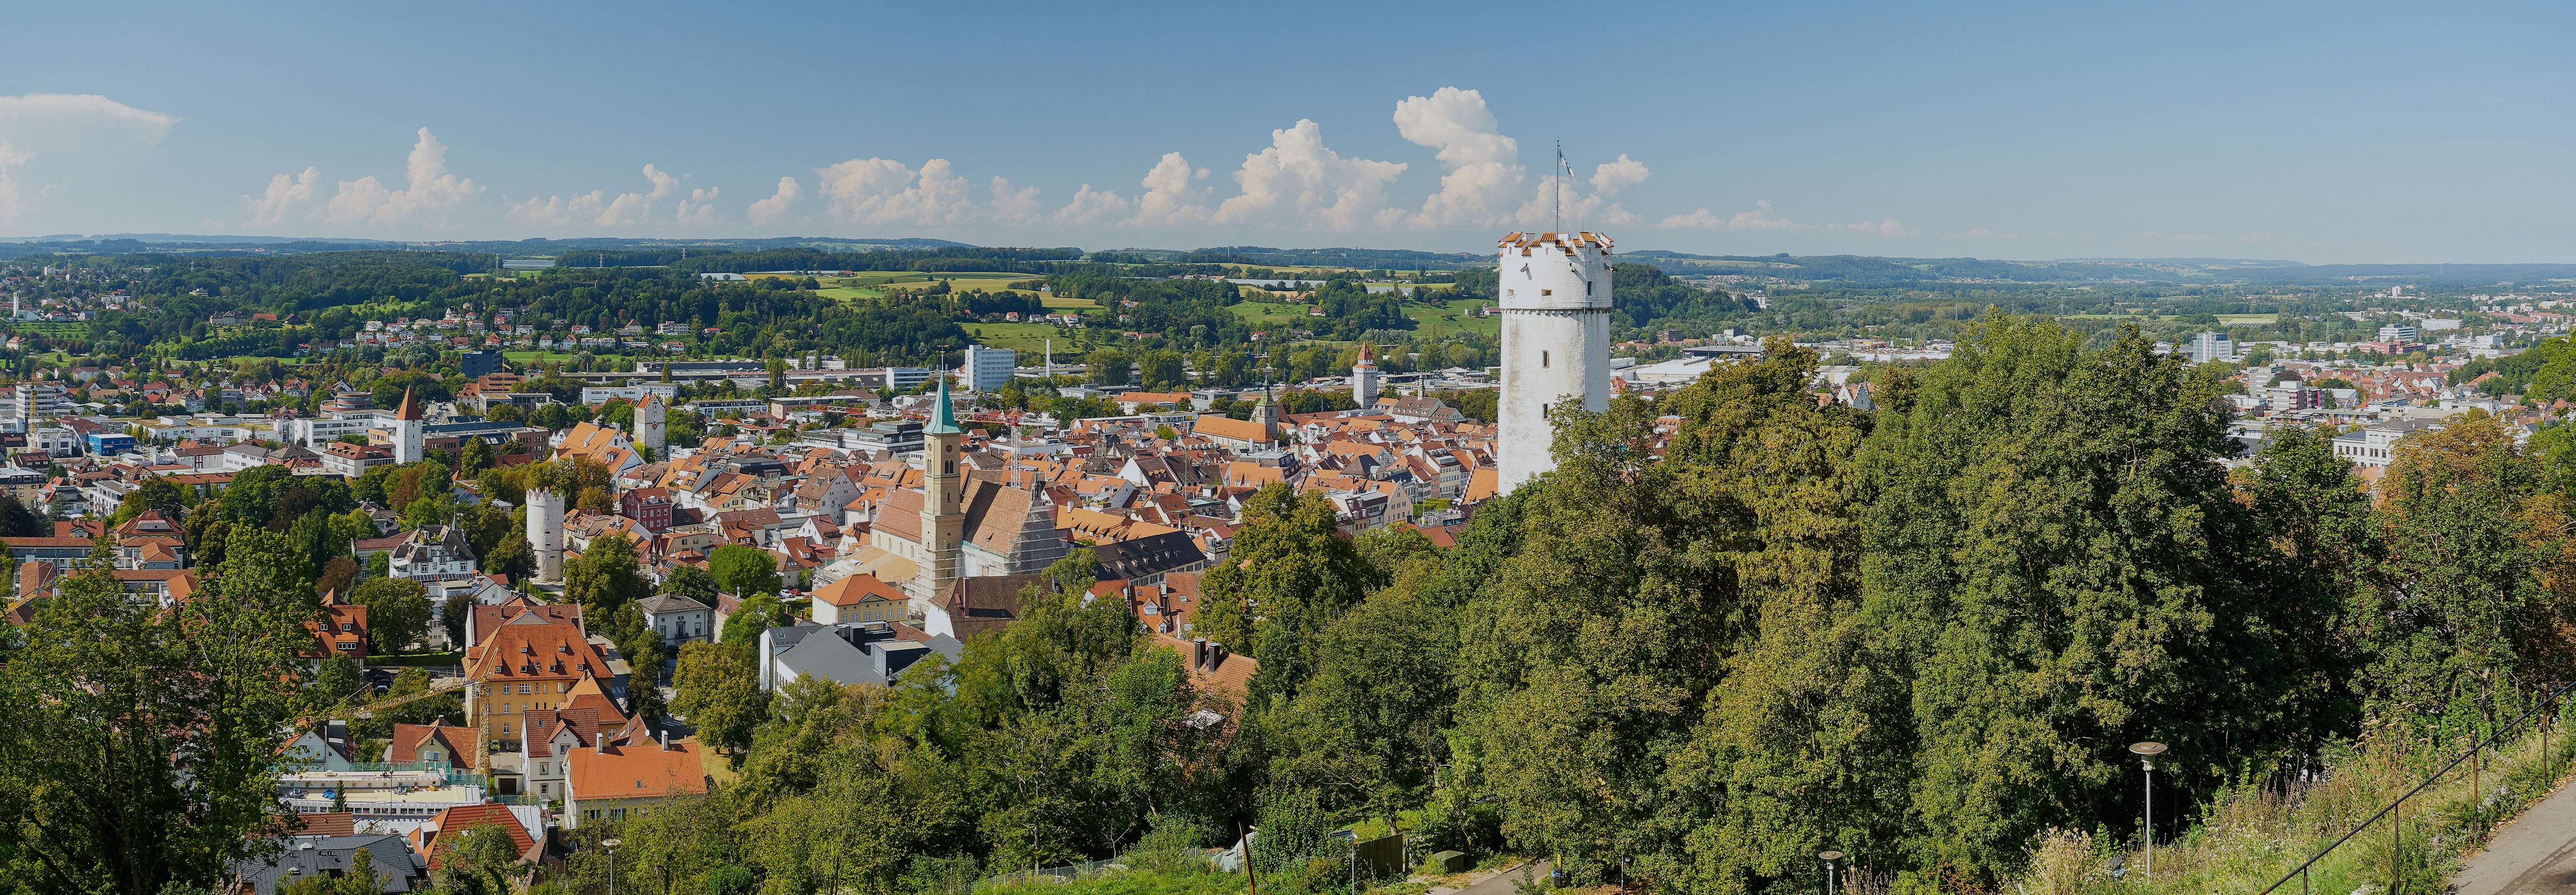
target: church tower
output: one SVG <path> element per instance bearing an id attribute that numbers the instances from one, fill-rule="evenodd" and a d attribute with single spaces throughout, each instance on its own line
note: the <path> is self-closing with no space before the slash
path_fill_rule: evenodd
<path id="1" fill-rule="evenodd" d="M 1279 407 L 1274 401 L 1267 384 L 1265 382 L 1263 394 L 1251 415 L 1250 421 L 1260 427 L 1264 442 L 1276 447 L 1283 439 L 1280 433 L 1281 416 Z"/>
<path id="2" fill-rule="evenodd" d="M 931 419 L 924 431 L 925 445 L 922 522 L 923 546 L 930 562 L 913 580 L 927 586 L 914 594 L 918 606 L 926 606 L 961 575 L 962 546 L 966 517 L 963 493 L 966 478 L 961 474 L 963 431 L 956 425 L 945 376 L 941 380 Z"/>
<path id="3" fill-rule="evenodd" d="M 1596 233 L 1513 233 L 1503 238 L 1498 249 L 1503 380 L 1498 417 L 1499 487 L 1506 492 L 1556 467 L 1552 452 L 1554 433 L 1545 413 L 1563 400 L 1578 400 L 1586 411 L 1604 411 L 1610 394 L 1609 341 L 1612 278 L 1611 239 Z"/>
<path id="4" fill-rule="evenodd" d="M 395 464 L 407 464 L 423 459 L 423 441 L 424 429 L 423 412 L 411 389 L 407 388 L 392 424 L 394 439 L 393 451 Z"/>
<path id="5" fill-rule="evenodd" d="M 1380 394 L 1380 374 L 1370 355 L 1369 346 L 1363 343 L 1356 361 L 1351 371 L 1352 396 L 1356 406 L 1363 411 L 1372 409 Z"/>

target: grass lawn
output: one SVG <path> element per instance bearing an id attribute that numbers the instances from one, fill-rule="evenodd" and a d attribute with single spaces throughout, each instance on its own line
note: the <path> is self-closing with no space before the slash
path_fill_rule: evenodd
<path id="1" fill-rule="evenodd" d="M 1017 350 L 1022 365 L 1035 365 L 1045 352 L 1045 340 L 1051 338 L 1060 343 L 1056 346 L 1059 357 L 1075 354 L 1073 338 L 1060 332 L 1059 327 L 1049 324 L 1015 323 L 963 323 L 963 327 L 981 344 L 994 348 Z"/>
<path id="2" fill-rule="evenodd" d="M 1087 310 L 1102 308 L 1101 304 L 1095 300 L 1058 296 L 1051 294 L 1042 294 L 1042 307 L 1051 310 Z"/>
<path id="3" fill-rule="evenodd" d="M 1472 313 L 1474 308 L 1491 304 L 1483 299 L 1466 299 L 1449 303 L 1445 310 L 1418 306 L 1407 306 L 1408 315 L 1417 322 L 1417 334 L 1423 337 L 1445 336 L 1463 331 L 1491 337 L 1499 333 L 1501 319 L 1478 317 Z"/>
<path id="4" fill-rule="evenodd" d="M 2265 313 L 2263 314 L 2220 314 L 2215 316 L 2219 318 L 2223 324 L 2232 325 L 2268 325 L 2278 322 L 2278 313 Z"/>

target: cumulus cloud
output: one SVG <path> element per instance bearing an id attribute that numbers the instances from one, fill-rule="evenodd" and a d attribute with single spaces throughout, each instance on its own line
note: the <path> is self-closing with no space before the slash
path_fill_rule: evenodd
<path id="1" fill-rule="evenodd" d="M 954 173 L 951 163 L 944 159 L 930 159 L 917 170 L 892 159 L 872 158 L 847 160 L 816 171 L 822 183 L 818 190 L 827 202 L 827 213 L 844 222 L 872 224 L 939 224 L 960 221 L 973 209 L 967 178 Z"/>
<path id="2" fill-rule="evenodd" d="M 999 221 L 1011 224 L 1026 224 L 1035 222 L 1044 218 L 1037 197 L 1041 189 L 1035 187 L 1014 187 L 1005 177 L 993 176 L 989 185 L 992 198 L 990 207 L 994 218 Z"/>
<path id="3" fill-rule="evenodd" d="M 421 127 L 407 160 L 405 189 L 392 190 L 372 175 L 353 181 L 339 181 L 337 193 L 316 213 L 328 223 L 386 226 L 418 222 L 440 227 L 446 224 L 445 212 L 459 206 L 483 190 L 472 181 L 448 172 L 445 159 L 446 146 L 435 138 L 427 127 Z"/>
<path id="4" fill-rule="evenodd" d="M 650 222 L 653 205 L 677 192 L 686 177 L 673 175 L 647 163 L 641 171 L 651 188 L 644 192 L 629 192 L 610 197 L 604 190 L 540 199 L 534 198 L 510 205 L 506 215 L 510 220 L 531 225 L 558 228 L 577 225 L 601 227 L 632 227 Z M 673 224 L 701 224 L 714 222 L 714 212 L 707 204 L 717 195 L 713 189 L 697 189 L 681 201 L 672 220 Z"/>
<path id="5" fill-rule="evenodd" d="M 1096 191 L 1087 183 L 1081 186 L 1070 203 L 1053 214 L 1053 220 L 1059 224 L 1088 225 L 1124 215 L 1134 206 L 1131 202 L 1114 191 Z"/>
<path id="6" fill-rule="evenodd" d="M 1585 194 L 1580 183 L 1555 174 L 1537 179 L 1537 188 L 1528 201 L 1510 216 L 1509 223 L 1526 228 L 1536 228 L 1577 230 L 1609 225 L 1636 224 L 1640 219 L 1600 193 Z M 1564 188 L 1560 193 L 1557 188 L 1561 184 Z"/>
<path id="7" fill-rule="evenodd" d="M 1397 103 L 1393 118 L 1402 138 L 1433 149 L 1444 172 L 1439 191 L 1426 199 L 1422 209 L 1408 219 L 1416 229 L 1432 229 L 1444 226 L 1491 224 L 1512 200 L 1525 178 L 1525 170 L 1517 161 L 1517 142 L 1501 133 L 1480 92 L 1444 86 L 1429 97 L 1411 96 Z"/>
<path id="8" fill-rule="evenodd" d="M 133 165 L 149 154 L 180 119 L 163 113 L 138 109 L 99 95 L 77 94 L 31 94 L 0 97 L 0 224 L 14 224 L 36 210 L 39 200 L 68 190 L 79 181 Z"/>
<path id="9" fill-rule="evenodd" d="M 1614 196 L 1624 187 L 1639 185 L 1647 181 L 1650 171 L 1643 163 L 1630 159 L 1624 152 L 1613 162 L 1597 166 L 1590 183 L 1597 192 L 1605 196 Z"/>
<path id="10" fill-rule="evenodd" d="M 1205 179 L 1209 173 L 1205 168 L 1193 169 L 1180 152 L 1168 152 L 1139 182 L 1147 191 L 1137 202 L 1138 213 L 1129 223 L 1138 226 L 1171 226 L 1206 222 L 1209 215 L 1205 202 L 1209 190 L 1191 185 L 1194 181 Z"/>
<path id="11" fill-rule="evenodd" d="M 713 203 L 720 193 L 720 188 L 692 189 L 690 196 L 679 201 L 673 221 L 679 225 L 706 225 L 715 223 L 717 217 Z"/>
<path id="12" fill-rule="evenodd" d="M 242 196 L 250 210 L 250 225 L 257 227 L 274 227 L 284 223 L 290 212 L 310 206 L 315 199 L 319 172 L 317 168 L 309 167 L 298 175 L 275 174 L 260 197 Z"/>
<path id="13" fill-rule="evenodd" d="M 590 193 L 548 197 L 543 199 L 534 198 L 508 205 L 505 216 L 511 221 L 538 227 L 559 228 L 570 226 L 577 221 L 595 219 L 606 208 L 608 201 L 605 191 L 595 190 Z"/>
<path id="14" fill-rule="evenodd" d="M 1242 192 L 1220 204 L 1210 220 L 1221 225 L 1268 223 L 1297 225 L 1312 229 L 1347 231 L 1365 225 L 1382 227 L 1401 217 L 1400 211 L 1388 216 L 1385 187 L 1407 168 L 1407 164 L 1343 157 L 1323 144 L 1319 124 L 1302 118 L 1293 127 L 1272 131 L 1272 146 L 1248 156 L 1234 176 Z"/>
<path id="15" fill-rule="evenodd" d="M 1720 229 L 1736 232 L 1771 232 L 1839 230 L 1889 237 L 1907 237 L 1921 235 L 1919 230 L 1905 227 L 1893 218 L 1875 222 L 1866 221 L 1849 224 L 1814 225 L 1797 222 L 1773 216 L 1774 208 L 1768 200 L 1757 200 L 1755 210 L 1739 212 L 1729 217 L 1720 217 L 1704 207 L 1688 215 L 1675 215 L 1665 218 L 1658 226 L 1679 229 Z"/>
<path id="16" fill-rule="evenodd" d="M 792 177 L 782 176 L 772 196 L 752 203 L 747 210 L 747 216 L 754 224 L 766 226 L 783 220 L 801 197 L 801 185 Z"/>

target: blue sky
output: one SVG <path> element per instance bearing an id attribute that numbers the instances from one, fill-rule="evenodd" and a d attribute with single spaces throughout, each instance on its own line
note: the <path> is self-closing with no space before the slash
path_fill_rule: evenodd
<path id="1" fill-rule="evenodd" d="M 2570 4 L 1573 4 L 1135 4 L 457 5 L 55 5 L 15 9 L 0 66 L 0 237 L 128 231 L 476 239 L 595 235 L 941 237 L 986 244 L 1181 247 L 1234 244 L 1486 250 L 1503 231 L 1548 224 L 1552 140 L 1566 141 L 1568 223 L 1613 233 L 1624 249 L 1993 257 L 2208 256 L 2399 262 L 2576 261 L 2576 58 L 2562 46 L 2576 24 Z"/>

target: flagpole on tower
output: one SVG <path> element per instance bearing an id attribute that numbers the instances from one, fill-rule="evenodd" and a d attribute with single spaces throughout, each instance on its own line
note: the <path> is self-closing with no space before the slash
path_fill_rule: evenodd
<path id="1" fill-rule="evenodd" d="M 1556 152 L 1556 171 L 1552 171 L 1551 180 L 1553 184 L 1554 203 L 1554 231 L 1561 233 L 1563 171 L 1565 163 L 1560 139 L 1555 142 Z"/>

